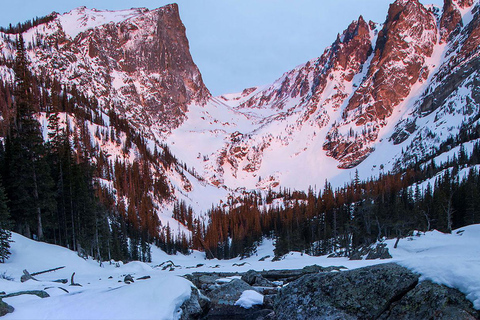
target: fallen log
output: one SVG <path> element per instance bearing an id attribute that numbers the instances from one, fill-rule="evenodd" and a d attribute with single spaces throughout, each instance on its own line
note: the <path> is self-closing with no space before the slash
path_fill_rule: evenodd
<path id="1" fill-rule="evenodd" d="M 68 279 L 58 279 L 56 280 L 51 281 L 53 282 L 65 284 L 68 283 Z"/>
<path id="2" fill-rule="evenodd" d="M 41 274 L 51 272 L 65 268 L 65 266 L 63 266 L 55 268 L 42 271 L 33 273 L 32 272 L 31 276 L 35 276 Z"/>
<path id="3" fill-rule="evenodd" d="M 30 295 L 35 295 L 41 298 L 46 298 L 51 296 L 45 291 L 41 290 L 31 290 L 29 291 L 23 291 L 7 294 L 0 296 L 1 299 L 6 298 L 13 297 L 21 295 L 29 294 Z"/>
<path id="4" fill-rule="evenodd" d="M 69 291 L 64 288 L 60 287 L 47 287 L 43 289 L 45 290 L 55 288 L 57 288 L 67 293 L 69 293 Z"/>

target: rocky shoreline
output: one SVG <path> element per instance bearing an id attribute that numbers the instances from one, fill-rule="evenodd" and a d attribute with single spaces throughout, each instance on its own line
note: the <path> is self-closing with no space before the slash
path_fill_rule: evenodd
<path id="1" fill-rule="evenodd" d="M 209 273 L 201 272 L 184 275 L 197 287 L 192 289 L 192 297 L 182 305 L 182 319 L 256 319 L 260 320 L 315 319 L 470 319 L 480 319 L 480 314 L 460 291 L 427 281 L 419 281 L 419 275 L 393 262 L 351 270 L 343 271 L 346 267 L 336 266 L 332 267 L 308 266 L 302 269 L 290 270 L 249 271 L 245 273 Z M 244 291 L 253 290 L 263 295 L 263 304 L 258 304 L 245 308 L 236 304 Z"/>

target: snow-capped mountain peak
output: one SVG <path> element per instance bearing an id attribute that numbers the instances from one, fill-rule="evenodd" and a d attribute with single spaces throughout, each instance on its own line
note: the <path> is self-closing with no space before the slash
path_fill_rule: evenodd
<path id="1" fill-rule="evenodd" d="M 145 8 L 140 8 L 115 11 L 91 9 L 84 6 L 71 10 L 70 12 L 57 16 L 65 33 L 74 39 L 78 34 L 102 25 L 110 23 L 118 23 L 143 14 L 149 10 Z"/>

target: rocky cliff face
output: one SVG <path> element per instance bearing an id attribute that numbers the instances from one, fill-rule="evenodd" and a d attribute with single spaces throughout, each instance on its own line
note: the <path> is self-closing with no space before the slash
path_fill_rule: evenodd
<path id="1" fill-rule="evenodd" d="M 189 160 L 206 179 L 215 184 L 231 187 L 268 188 L 284 185 L 304 189 L 327 178 L 345 181 L 352 173 L 343 174 L 341 169 L 357 169 L 367 176 L 394 169 L 408 148 L 412 159 L 423 157 L 427 149 L 432 151 L 449 136 L 455 136 L 460 129 L 459 117 L 463 114 L 475 115 L 478 107 L 474 72 L 479 68 L 476 62 L 480 36 L 477 19 L 478 2 L 445 0 L 443 8 L 422 5 L 419 1 L 398 0 L 393 3 L 383 24 L 368 23 L 361 17 L 350 25 L 321 56 L 286 73 L 271 85 L 249 89 L 237 95 L 226 95 L 210 100 L 206 107 L 193 113 L 196 119 L 205 119 L 197 132 L 218 142 L 215 147 L 203 145 L 192 153 L 198 159 L 198 153 L 204 161 Z M 183 141 L 189 134 L 185 125 L 168 140 L 175 143 L 178 134 Z M 422 148 L 409 146 L 415 138 L 419 140 L 427 134 L 433 138 L 422 140 Z M 439 109 L 431 122 L 420 114 Z M 300 178 L 293 168 L 301 168 L 310 174 Z M 366 161 L 373 153 L 375 160 Z M 220 116 L 217 110 L 222 110 L 225 114 Z M 197 126 L 198 122 L 191 121 L 191 125 Z"/>
<path id="2" fill-rule="evenodd" d="M 189 47 L 185 32 L 185 28 L 180 19 L 177 5 L 173 4 L 116 24 L 109 24 L 86 31 L 75 38 L 74 46 L 88 48 L 88 54 L 90 58 L 111 71 L 105 74 L 112 82 L 114 94 L 111 98 L 114 102 L 120 96 L 125 100 L 117 102 L 119 107 L 132 116 L 131 110 L 138 110 L 138 106 L 156 121 L 160 121 L 169 129 L 178 126 L 181 122 L 188 105 L 192 102 L 203 103 L 210 94 L 204 85 L 199 71 L 193 61 L 189 51 Z M 141 124 L 149 124 L 142 121 Z"/>
<path id="3" fill-rule="evenodd" d="M 232 106 L 236 113 L 243 115 L 253 120 L 253 127 L 250 132 L 242 132 L 238 130 L 231 132 L 222 150 L 209 157 L 212 161 L 209 166 L 210 181 L 216 185 L 224 184 L 223 174 L 229 170 L 235 178 L 241 177 L 245 173 L 256 174 L 262 166 L 264 154 L 277 145 L 288 146 L 302 130 L 306 128 L 323 129 L 330 121 L 334 111 L 339 110 L 340 106 L 346 101 L 354 76 L 361 72 L 367 60 L 372 53 L 372 41 L 376 24 L 368 23 L 360 16 L 358 20 L 353 22 L 319 58 L 312 60 L 285 74 L 273 84 L 265 88 L 254 88 L 232 98 L 221 97 L 223 101 Z M 257 186 L 262 187 L 273 187 L 278 186 L 278 180 L 271 174 L 264 179 L 259 179 Z M 272 131 L 268 127 L 281 127 Z M 262 114 L 260 119 L 255 113 Z M 268 110 L 266 117 L 264 110 Z M 226 170 L 225 165 L 231 167 Z"/>
<path id="4" fill-rule="evenodd" d="M 343 113 L 343 122 L 333 126 L 324 145 L 327 154 L 341 161 L 341 167 L 348 167 L 354 166 L 363 160 L 372 150 L 371 143 L 377 140 L 380 128 L 386 125 L 386 119 L 391 116 L 394 109 L 409 95 L 414 84 L 428 79 L 429 70 L 425 60 L 432 56 L 434 46 L 437 42 L 437 26 L 433 14 L 417 1 L 397 1 L 390 6 L 387 18 L 382 29 L 378 34 L 373 58 L 370 64 L 367 75 L 350 99 Z M 364 127 L 368 131 L 359 137 L 348 137 L 337 133 L 337 128 L 353 123 L 358 127 Z"/>
<path id="5" fill-rule="evenodd" d="M 201 75 L 190 54 L 184 26 L 180 19 L 177 4 L 172 4 L 155 10 L 135 9 L 116 12 L 103 12 L 82 7 L 63 15 L 59 15 L 52 21 L 29 30 L 24 35 L 28 47 L 32 70 L 35 74 L 44 76 L 55 76 L 62 84 L 69 86 L 75 85 L 79 91 L 97 98 L 101 106 L 107 110 L 112 107 L 129 119 L 131 123 L 141 130 L 148 132 L 148 127 L 154 125 L 163 130 L 167 131 L 181 124 L 189 103 L 204 103 L 211 95 L 202 80 Z M 14 55 L 11 43 L 15 36 L 9 36 L 0 46 L 5 56 Z"/>

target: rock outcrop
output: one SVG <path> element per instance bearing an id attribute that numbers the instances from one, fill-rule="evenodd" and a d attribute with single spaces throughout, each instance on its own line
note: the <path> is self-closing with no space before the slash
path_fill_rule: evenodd
<path id="1" fill-rule="evenodd" d="M 440 319 L 450 319 L 471 320 L 478 319 L 480 313 L 474 309 L 472 303 L 458 290 L 426 281 L 419 282 L 419 275 L 394 263 L 388 263 L 347 271 L 337 272 L 343 267 L 322 267 L 314 265 L 294 270 L 266 270 L 259 272 L 251 270 L 245 273 L 198 273 L 185 276 L 204 289 L 203 293 L 211 299 L 207 302 L 202 294 L 193 289 L 191 297 L 182 307 L 182 319 L 197 319 L 201 315 L 208 319 L 245 319 L 284 320 L 345 319 L 351 320 L 362 319 L 401 320 Z M 244 290 L 256 290 L 264 295 L 263 305 L 257 305 L 247 310 L 234 304 Z M 270 288 L 269 293 L 262 292 L 256 284 L 265 282 L 267 278 L 281 281 L 275 282 L 276 288 Z M 243 280 L 235 279 L 225 284 L 218 284 L 219 276 L 241 276 Z"/>
<path id="2" fill-rule="evenodd" d="M 429 72 L 425 62 L 433 53 L 434 46 L 437 42 L 437 25 L 434 15 L 416 0 L 412 1 L 399 0 L 390 5 L 387 18 L 382 29 L 378 34 L 373 58 L 370 64 L 367 75 L 348 102 L 343 114 L 344 122 L 333 126 L 328 135 L 324 147 L 328 154 L 341 162 L 340 167 L 347 168 L 353 167 L 365 159 L 373 149 L 370 145 L 377 140 L 380 128 L 386 124 L 386 119 L 391 116 L 393 111 L 409 94 L 414 84 L 427 79 Z M 338 128 L 350 122 L 354 122 L 357 127 L 368 128 L 359 136 L 354 137 L 338 134 Z"/>
<path id="3" fill-rule="evenodd" d="M 88 97 L 95 97 L 106 113 L 111 108 L 128 119 L 132 125 L 147 135 L 153 135 L 150 127 L 154 126 L 160 130 L 170 130 L 182 123 L 188 104 L 195 102 L 201 104 L 209 98 L 210 94 L 203 82 L 202 77 L 190 54 L 185 28 L 180 18 L 178 7 L 175 3 L 153 10 L 143 8 L 126 10 L 122 12 L 107 12 L 81 7 L 63 15 L 56 14 L 53 20 L 35 27 L 27 32 L 36 36 L 25 38 L 31 63 L 32 72 L 43 79 L 56 77 L 61 86 L 74 87 Z M 6 56 L 15 55 L 15 49 L 7 36 L 0 41 L 0 51 Z"/>
<path id="4" fill-rule="evenodd" d="M 423 281 L 417 285 L 414 289 L 409 292 L 399 301 L 393 303 L 390 309 L 382 315 L 379 319 L 413 320 L 430 319 L 444 319 L 471 320 L 478 319 L 479 313 L 472 308 L 472 304 L 457 290 L 433 283 L 429 281 Z"/>
<path id="5" fill-rule="evenodd" d="M 281 289 L 276 299 L 274 307 L 276 319 L 396 319 L 425 319 L 429 318 L 450 319 L 476 319 L 478 312 L 474 310 L 471 303 L 459 291 L 425 281 L 418 284 L 419 276 L 400 266 L 392 263 L 388 263 L 339 273 L 332 273 L 307 275 Z"/>
<path id="6" fill-rule="evenodd" d="M 203 83 L 201 75 L 191 57 L 185 28 L 180 18 L 177 4 L 171 4 L 152 11 L 146 12 L 138 17 L 115 24 L 109 24 L 94 28 L 80 34 L 74 39 L 73 45 L 84 49 L 88 44 L 88 51 L 90 58 L 111 71 L 104 74 L 105 82 L 114 81 L 123 83 L 117 88 L 113 85 L 112 91 L 125 99 L 122 107 L 126 112 L 137 106 L 142 106 L 144 111 L 153 116 L 154 120 L 165 122 L 169 128 L 173 128 L 180 124 L 183 116 L 187 109 L 187 105 L 193 101 L 201 102 L 209 97 L 209 92 Z M 110 98 L 115 102 L 115 96 L 111 94 Z"/>
<path id="7" fill-rule="evenodd" d="M 0 298 L 0 317 L 5 315 L 14 311 L 14 308 L 6 303 Z"/>
<path id="8" fill-rule="evenodd" d="M 444 0 L 443 12 L 440 23 L 440 31 L 441 41 L 444 42 L 448 41 L 452 32 L 456 30 L 459 26 L 463 26 L 462 16 L 460 11 L 456 5 L 453 0 Z"/>

